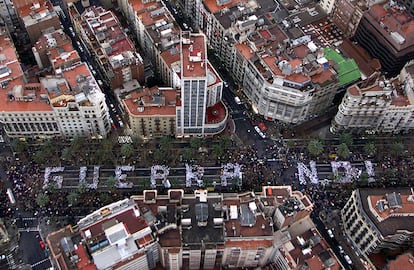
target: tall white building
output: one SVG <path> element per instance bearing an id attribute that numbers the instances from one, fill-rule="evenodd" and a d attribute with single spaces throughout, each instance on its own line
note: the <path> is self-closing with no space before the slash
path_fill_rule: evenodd
<path id="1" fill-rule="evenodd" d="M 410 61 L 403 69 L 398 77 L 389 80 L 377 74 L 375 74 L 370 78 L 363 82 L 349 87 L 340 105 L 337 113 L 332 123 L 331 128 L 331 132 L 339 132 L 343 130 L 349 130 L 360 133 L 365 131 L 370 133 L 377 132 L 393 133 L 408 132 L 414 128 L 414 98 L 413 87 L 414 63 Z"/>
<path id="2" fill-rule="evenodd" d="M 177 107 L 177 119 L 176 123 L 177 129 L 176 136 L 199 135 L 206 135 L 219 133 L 225 128 L 227 117 L 227 110 L 221 102 L 222 92 L 222 82 L 218 75 L 209 63 L 207 57 L 207 52 L 205 36 L 202 34 L 192 34 L 189 32 L 183 32 L 181 39 L 181 69 L 180 73 L 181 81 L 181 92 L 180 103 Z"/>

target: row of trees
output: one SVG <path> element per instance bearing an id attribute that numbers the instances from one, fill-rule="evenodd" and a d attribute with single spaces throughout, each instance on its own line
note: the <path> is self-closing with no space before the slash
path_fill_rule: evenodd
<path id="1" fill-rule="evenodd" d="M 348 133 L 343 133 L 339 138 L 339 143 L 336 147 L 336 155 L 341 158 L 347 158 L 352 154 L 350 149 L 354 147 L 353 142 L 352 134 Z M 310 155 L 314 157 L 318 157 L 322 155 L 325 151 L 325 147 L 323 139 L 313 139 L 308 142 L 307 149 Z M 405 145 L 400 141 L 393 141 L 389 146 L 387 150 L 389 154 L 396 158 L 401 157 L 405 154 Z M 365 154 L 370 157 L 374 157 L 377 153 L 377 146 L 375 141 L 371 140 L 366 143 L 363 148 Z M 360 149 L 357 153 L 361 153 Z"/>
<path id="2" fill-rule="evenodd" d="M 203 155 L 208 155 L 209 160 L 222 159 L 228 151 L 229 147 L 232 147 L 232 142 L 230 136 L 222 136 L 217 139 L 192 138 L 188 141 L 181 140 L 180 143 L 184 143 L 190 147 L 182 147 L 182 144 L 177 144 L 172 137 L 166 136 L 146 142 L 139 138 L 132 138 L 132 143 L 127 143 L 119 144 L 116 136 L 100 140 L 91 141 L 84 138 L 76 138 L 68 142 L 57 140 L 48 140 L 39 145 L 31 144 L 17 139 L 12 141 L 12 148 L 22 159 L 27 161 L 32 160 L 38 164 L 58 165 L 64 162 L 75 164 L 79 163 L 89 165 L 97 164 L 106 165 L 115 165 L 115 164 L 136 162 L 143 166 L 147 166 L 156 162 L 164 162 L 175 165 L 182 162 L 204 158 Z"/>

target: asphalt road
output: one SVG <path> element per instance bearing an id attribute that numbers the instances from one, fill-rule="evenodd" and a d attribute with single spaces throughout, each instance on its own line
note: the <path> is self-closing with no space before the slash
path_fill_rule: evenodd
<path id="1" fill-rule="evenodd" d="M 47 252 L 40 247 L 39 243 L 40 239 L 40 235 L 38 231 L 20 231 L 20 239 L 19 244 L 22 255 L 23 262 L 31 266 L 33 270 L 43 270 L 51 267 L 51 265 Z"/>

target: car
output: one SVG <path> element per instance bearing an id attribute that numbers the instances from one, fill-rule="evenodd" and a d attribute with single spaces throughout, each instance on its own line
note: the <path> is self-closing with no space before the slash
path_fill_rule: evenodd
<path id="1" fill-rule="evenodd" d="M 242 103 L 239 97 L 236 96 L 234 99 L 236 103 L 236 104 L 241 105 Z"/>
<path id="2" fill-rule="evenodd" d="M 187 30 L 189 28 L 187 24 L 185 23 L 183 23 L 184 30 L 185 28 Z"/>
<path id="3" fill-rule="evenodd" d="M 103 82 L 101 80 L 97 80 L 97 81 L 99 85 L 99 86 L 103 86 Z"/>
<path id="4" fill-rule="evenodd" d="M 41 249 L 45 249 L 45 245 L 42 239 L 41 241 L 40 239 L 39 244 L 39 245 Z"/>
<path id="5" fill-rule="evenodd" d="M 76 42 L 78 47 L 81 52 L 84 52 L 84 50 L 80 42 L 78 41 Z"/>
<path id="6" fill-rule="evenodd" d="M 344 257 L 346 261 L 349 265 L 352 265 L 352 261 L 348 255 L 345 255 Z"/>
<path id="7" fill-rule="evenodd" d="M 123 127 L 124 126 L 122 121 L 119 121 L 119 125 L 122 129 Z"/>
<path id="8" fill-rule="evenodd" d="M 338 248 L 340 253 L 343 254 L 344 252 L 344 251 L 342 247 L 342 246 L 339 245 Z"/>
<path id="9" fill-rule="evenodd" d="M 228 82 L 224 81 L 223 83 L 225 87 L 228 87 L 228 85 L 229 87 Z"/>
<path id="10" fill-rule="evenodd" d="M 328 229 L 327 231 L 330 238 L 334 238 L 334 235 L 331 229 Z"/>
<path id="11" fill-rule="evenodd" d="M 75 37 L 75 33 L 73 28 L 71 27 L 69 27 L 70 35 L 73 37 Z"/>

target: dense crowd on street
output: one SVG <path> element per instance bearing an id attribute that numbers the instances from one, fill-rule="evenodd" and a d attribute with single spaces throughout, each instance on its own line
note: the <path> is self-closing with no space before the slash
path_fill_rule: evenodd
<path id="1" fill-rule="evenodd" d="M 268 140 L 265 148 L 260 151 L 253 145 L 243 145 L 236 151 L 228 151 L 221 161 L 241 164 L 243 173 L 242 190 L 257 190 L 263 185 L 291 185 L 294 189 L 299 190 L 310 196 L 316 206 L 327 209 L 341 207 L 346 201 L 347 197 L 352 190 L 358 187 L 358 183 L 342 184 L 341 193 L 338 193 L 336 187 L 316 185 L 310 183 L 300 184 L 297 178 L 297 162 L 308 163 L 311 158 L 305 147 L 289 148 L 280 141 L 272 141 Z M 125 191 L 111 192 L 105 192 L 105 196 L 94 190 L 87 191 L 86 194 L 79 194 L 79 203 L 72 206 L 68 203 L 69 190 L 43 190 L 43 172 L 41 166 L 32 161 L 24 162 L 17 160 L 4 163 L 2 167 L 6 168 L 7 180 L 11 185 L 18 204 L 14 207 L 19 207 L 24 211 L 30 212 L 40 216 L 82 216 L 99 207 L 109 202 L 120 199 L 128 195 Z M 399 158 L 384 156 L 380 161 L 376 161 L 376 178 L 380 185 L 386 186 L 390 169 L 392 169 L 398 174 L 394 177 L 404 177 L 408 179 L 414 168 L 414 161 L 412 157 Z M 36 196 L 41 193 L 46 193 L 50 198 L 50 202 L 46 207 L 40 208 L 36 201 Z M 3 199 L 0 208 L 5 210 L 5 215 L 12 217 L 14 208 Z M 364 156 L 359 153 L 354 153 L 348 158 L 351 162 L 364 160 Z M 324 163 L 330 163 L 329 158 L 319 158 L 317 162 Z M 406 184 L 414 184 L 410 182 Z"/>

